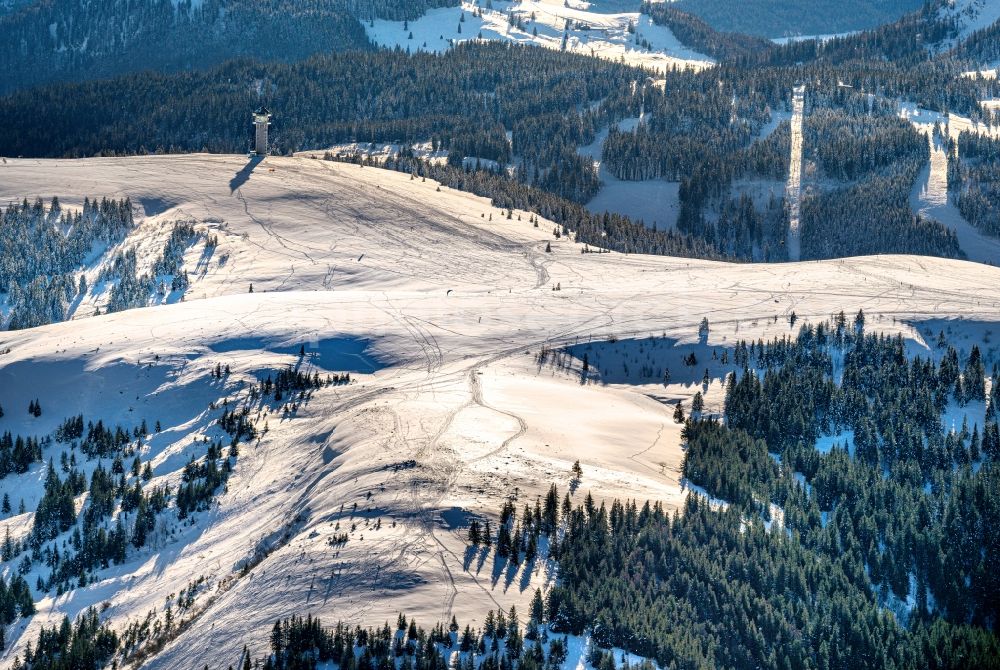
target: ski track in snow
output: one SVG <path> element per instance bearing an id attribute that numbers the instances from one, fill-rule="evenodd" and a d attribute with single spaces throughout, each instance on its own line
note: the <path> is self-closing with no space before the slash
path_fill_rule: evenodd
<path id="1" fill-rule="evenodd" d="M 201 616 L 145 668 L 234 666 L 244 643 L 259 657 L 274 619 L 309 612 L 329 622 L 380 624 L 403 610 L 425 626 L 455 616 L 475 625 L 490 607 L 527 607 L 534 590 L 555 578 L 540 565 L 512 570 L 464 544 L 470 515 L 494 518 L 504 497 L 518 487 L 522 505 L 554 484 L 567 491 L 572 461 L 579 459 L 585 474 L 576 495 L 656 499 L 677 508 L 688 492 L 680 478 L 680 429 L 672 420 L 673 401 L 688 401 L 701 384 L 677 365 L 670 385 L 636 377 L 639 361 L 619 383 L 582 383 L 578 360 L 569 370 L 536 363 L 540 347 L 665 335 L 710 361 L 712 348 L 790 333 L 787 316 L 793 309 L 802 323 L 864 308 L 871 328 L 902 333 L 918 348 L 925 339 L 913 324 L 942 317 L 982 341 L 988 366 L 1000 356 L 986 333 L 1000 321 L 1000 270 L 969 262 L 900 255 L 775 265 L 735 264 L 640 255 L 586 254 L 570 238 L 553 239 L 551 220 L 533 227 L 526 211 L 509 218 L 486 200 L 394 172 L 302 158 L 267 157 L 233 193 L 228 181 L 246 165 L 244 156 L 185 155 L 48 161 L 15 159 L 0 167 L 0 200 L 57 194 L 65 206 L 78 206 L 86 195 L 176 203 L 142 222 L 139 236 L 180 217 L 219 232 L 219 247 L 194 276 L 184 302 L 73 321 L 1 335 L 0 400 L 6 410 L 38 396 L 46 412 L 38 420 L 11 410 L 0 422 L 0 429 L 43 434 L 74 413 L 132 426 L 142 417 L 165 425 L 150 447 L 158 483 L 173 475 L 195 433 L 211 421 L 207 402 L 236 395 L 235 380 L 293 363 L 300 344 L 307 347 L 306 369 L 334 373 L 364 356 L 374 368 L 352 373 L 356 383 L 320 390 L 293 415 L 267 414 L 268 432 L 258 443 L 243 445 L 227 493 L 176 537 L 132 554 L 127 564 L 100 571 L 98 582 L 59 597 L 45 596 L 29 626 L 8 629 L 8 659 L 44 626 L 103 602 L 114 626 L 142 617 L 202 574 L 209 579 Z M 721 368 L 705 392 L 706 411 L 719 411 L 724 393 Z M 232 365 L 234 380 L 213 386 L 209 374 L 216 361 Z M 244 577 L 238 567 L 259 548 L 271 552 Z M 20 534 L 30 526 L 29 513 L 0 522 Z M 708 344 L 698 344 L 698 324 L 704 315 L 712 325 Z M 343 547 L 326 541 L 358 524 Z"/>

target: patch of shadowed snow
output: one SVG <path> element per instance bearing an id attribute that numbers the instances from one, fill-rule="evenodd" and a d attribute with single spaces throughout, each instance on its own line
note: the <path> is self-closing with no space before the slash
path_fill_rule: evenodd
<path id="1" fill-rule="evenodd" d="M 817 439 L 815 447 L 817 451 L 824 454 L 830 452 L 836 446 L 842 448 L 846 448 L 853 456 L 854 444 L 854 430 L 844 430 L 834 435 L 821 437 Z"/>

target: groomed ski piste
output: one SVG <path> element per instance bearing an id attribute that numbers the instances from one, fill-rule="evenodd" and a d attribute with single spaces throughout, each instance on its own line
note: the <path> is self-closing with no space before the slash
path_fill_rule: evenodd
<path id="1" fill-rule="evenodd" d="M 802 84 L 795 87 L 793 95 L 793 110 L 790 125 L 790 149 L 789 172 L 785 192 L 785 197 L 789 213 L 788 248 L 788 256 L 790 260 L 797 261 L 801 259 L 801 239 L 800 216 L 801 195 L 802 187 L 803 119 L 805 88 Z"/>
<path id="2" fill-rule="evenodd" d="M 58 195 L 64 207 L 79 207 L 85 196 L 131 197 L 139 223 L 123 246 L 165 239 L 174 221 L 187 221 L 219 238 L 215 249 L 192 246 L 184 260 L 191 281 L 182 301 L 96 317 L 91 304 L 64 323 L 0 333 L 0 431 L 45 436 L 72 415 L 128 426 L 161 422 L 161 432 L 143 437 L 141 458 L 152 462 L 154 485 L 177 482 L 190 455 L 203 456 L 202 436 L 222 437 L 217 421 L 223 401 L 238 402 L 248 383 L 288 365 L 320 374 L 351 372 L 352 384 L 324 387 L 288 413 L 277 407 L 258 416 L 261 439 L 243 443 L 232 475 L 210 508 L 182 521 L 165 512 L 149 543 L 81 589 L 42 596 L 35 617 L 9 627 L 2 666 L 40 631 L 93 605 L 119 630 L 153 612 L 160 616 L 181 590 L 203 577 L 184 629 L 142 667 L 167 669 L 235 666 L 244 643 L 259 658 L 274 621 L 294 613 L 375 626 L 403 612 L 428 626 L 457 617 L 476 626 L 497 605 L 525 610 L 535 590 L 557 578 L 540 562 L 511 569 L 466 546 L 469 519 L 492 518 L 514 488 L 529 502 L 553 484 L 568 491 L 574 460 L 584 471 L 574 497 L 654 499 L 676 509 L 690 490 L 681 479 L 681 426 L 672 420 L 674 403 L 702 390 L 703 368 L 710 368 L 705 410 L 720 412 L 726 367 L 711 356 L 739 341 L 793 334 L 788 317 L 815 322 L 864 309 L 869 329 L 904 334 L 914 352 L 930 350 L 932 337 L 945 328 L 958 348 L 981 345 L 987 369 L 1000 358 L 1000 269 L 978 263 L 911 256 L 883 256 L 773 265 L 740 264 L 614 253 L 589 253 L 543 218 L 535 228 L 528 212 L 500 210 L 482 198 L 392 171 L 305 158 L 187 155 L 69 160 L 8 159 L 0 168 L 0 202 Z M 1 490 L 26 501 L 27 511 L 0 520 L 16 539 L 28 533 L 50 455 L 57 461 L 65 445 L 54 444 L 27 474 L 0 479 Z M 623 352 L 620 367 L 584 373 L 578 360 L 562 368 L 538 361 L 543 349 L 611 340 Z M 665 353 L 672 374 L 668 384 L 640 372 L 651 348 Z M 37 419 L 23 410 L 36 397 L 45 411 Z M 230 366 L 231 374 L 219 380 L 212 373 L 217 364 Z M 680 361 L 691 352 L 703 363 L 690 368 Z M 702 318 L 711 324 L 706 339 L 698 337 Z M 26 574 L 32 589 L 43 567 Z"/>

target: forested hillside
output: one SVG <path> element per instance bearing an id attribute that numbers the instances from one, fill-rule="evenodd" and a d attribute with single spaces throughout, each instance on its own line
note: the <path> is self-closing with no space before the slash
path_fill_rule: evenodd
<path id="1" fill-rule="evenodd" d="M 641 108 L 650 118 L 633 132 L 610 132 L 604 146 L 605 167 L 620 179 L 664 178 L 681 182 L 678 229 L 712 243 L 720 255 L 745 259 L 783 260 L 786 223 L 782 217 L 781 194 L 761 197 L 738 186 L 757 180 L 781 182 L 788 173 L 789 126 L 781 122 L 767 138 L 759 136 L 767 120 L 788 106 L 782 81 L 811 78 L 804 142 L 805 157 L 818 168 L 808 181 L 813 188 L 803 210 L 807 257 L 824 258 L 863 253 L 911 252 L 955 257 L 960 254 L 953 234 L 936 222 L 916 220 L 907 201 L 917 173 L 927 160 L 926 139 L 897 116 L 895 104 L 860 92 L 871 73 L 900 95 L 933 95 L 927 79 L 887 63 L 877 75 L 864 63 L 834 67 L 816 62 L 807 68 L 760 68 L 751 75 L 738 66 L 719 68 L 727 89 L 711 84 L 705 74 L 677 73 L 663 91 L 647 86 L 638 94 L 609 99 L 604 106 L 620 105 L 634 115 Z M 959 82 L 943 95 L 973 99 L 979 93 Z"/>
<path id="2" fill-rule="evenodd" d="M 810 39 L 791 42 L 754 56 L 759 62 L 790 64 L 807 61 L 821 61 L 833 63 L 862 60 L 889 60 L 900 64 L 917 65 L 928 60 L 929 55 L 935 50 L 945 51 L 951 40 L 958 36 L 959 20 L 953 15 L 941 10 L 941 1 L 926 3 L 916 11 L 906 14 L 898 20 L 857 33 L 835 36 L 828 39 Z"/>
<path id="3" fill-rule="evenodd" d="M 368 47 L 363 27 L 336 2 L 323 1 L 306 6 L 284 0 L 208 0 L 203 3 L 173 3 L 168 0 L 156 0 L 146 3 L 124 3 L 112 0 L 81 3 L 70 0 L 48 0 L 0 18 L 0 59 L 9 65 L 0 74 L 0 92 L 53 81 L 101 78 L 125 72 L 149 69 L 168 71 L 207 67 L 237 56 L 251 56 L 265 60 L 297 60 L 317 52 Z"/>
<path id="4" fill-rule="evenodd" d="M 715 29 L 698 16 L 677 8 L 676 3 L 652 2 L 643 2 L 642 13 L 649 15 L 655 24 L 667 26 L 676 37 L 684 44 L 721 61 L 732 60 L 738 58 L 759 58 L 774 48 L 774 44 L 766 39 L 741 33 Z"/>
<path id="5" fill-rule="evenodd" d="M 118 0 L 94 0 L 82 3 L 75 0 L 46 0 L 26 4 L 0 17 L 0 61 L 6 65 L 0 73 L 0 93 L 54 81 L 67 81 L 98 78 L 140 70 L 172 71 L 205 68 L 242 55 L 262 60 L 296 61 L 317 53 L 371 48 L 359 19 L 388 18 L 401 20 L 418 16 L 429 7 L 454 3 L 447 0 L 317 0 L 308 4 L 286 0 L 217 0 L 191 1 L 153 0 L 132 4 Z"/>
<path id="6" fill-rule="evenodd" d="M 821 0 L 814 2 L 789 2 L 785 0 L 680 0 L 676 4 L 678 9 L 697 15 L 718 30 L 743 33 L 771 38 L 789 35 L 822 35 L 867 29 L 895 20 L 905 13 L 918 9 L 924 0 L 884 0 L 880 2 L 869 2 L 865 0 Z"/>
<path id="7" fill-rule="evenodd" d="M 10 307 L 8 319 L 0 314 L 0 326 L 13 329 L 26 328 L 64 320 L 71 302 L 87 292 L 88 287 L 84 278 L 77 279 L 75 272 L 102 247 L 119 242 L 134 226 L 132 207 L 130 201 L 86 200 L 81 211 L 62 211 L 58 198 L 54 198 L 50 206 L 46 207 L 39 198 L 31 205 L 26 201 L 0 209 L 0 294 L 4 294 Z"/>
<path id="8" fill-rule="evenodd" d="M 601 117 L 597 111 L 577 112 L 580 101 L 597 101 L 628 85 L 640 72 L 624 65 L 538 48 L 476 43 L 462 45 L 442 55 L 389 52 L 336 54 L 293 64 L 237 61 L 211 71 L 168 75 L 129 75 L 107 81 L 49 87 L 16 93 L 0 101 L 0 114 L 9 115 L 18 127 L 0 135 L 0 154 L 66 156 L 127 153 L 201 151 L 233 153 L 247 151 L 250 138 L 249 111 L 264 103 L 275 112 L 271 143 L 277 153 L 318 148 L 345 141 L 433 142 L 434 147 L 473 157 L 508 162 L 512 147 L 519 153 L 523 181 L 537 183 L 554 172 L 560 175 L 550 190 L 583 202 L 598 188 L 592 163 L 576 154 L 576 146 L 591 141 Z M 20 113 L 28 107 L 46 109 L 49 122 L 43 125 Z M 512 144 L 507 141 L 506 129 L 512 129 Z M 119 103 L 109 108 L 109 96 Z"/>
<path id="9" fill-rule="evenodd" d="M 712 255 L 742 259 L 783 260 L 785 228 L 780 192 L 774 201 L 732 190 L 735 180 L 784 180 L 788 162 L 787 126 L 780 124 L 771 136 L 760 138 L 764 126 L 789 105 L 791 81 L 810 80 L 807 152 L 838 147 L 819 163 L 840 192 L 823 196 L 807 214 L 820 216 L 822 224 L 810 225 L 809 257 L 826 257 L 855 253 L 915 252 L 957 257 L 957 245 L 937 223 L 914 220 L 907 203 L 908 188 L 926 159 L 926 147 L 916 132 L 897 119 L 892 98 L 910 99 L 928 108 L 980 115 L 978 101 L 997 92 L 997 82 L 961 77 L 962 63 L 946 58 L 909 65 L 874 59 L 833 62 L 822 59 L 795 66 L 726 65 L 706 72 L 671 72 L 664 87 L 634 84 L 643 73 L 625 65 L 548 50 L 492 43 L 466 43 L 439 55 L 392 52 L 334 54 L 294 64 L 236 61 L 208 71 L 166 75 L 127 75 L 105 81 L 51 86 L 17 92 L 0 100 L 0 114 L 10 120 L 0 139 L 0 154 L 61 156 L 182 151 L 242 152 L 250 145 L 247 111 L 263 103 L 275 111 L 271 145 L 280 153 L 352 142 L 430 143 L 435 150 L 449 151 L 454 166 L 467 157 L 510 166 L 507 178 L 585 204 L 601 188 L 596 169 L 576 148 L 592 142 L 600 126 L 613 125 L 603 146 L 603 167 L 623 180 L 663 179 L 681 181 L 679 229 L 713 248 Z M 620 131 L 613 123 L 643 113 L 646 118 L 634 130 Z M 860 215 L 873 224 L 845 230 L 844 221 Z M 876 81 L 882 97 L 871 103 L 865 90 Z M 843 198 L 857 204 L 858 211 L 838 204 Z M 824 121 L 823 109 L 840 121 Z"/>
<path id="10" fill-rule="evenodd" d="M 812 181 L 817 185 L 802 202 L 803 258 L 822 258 L 904 250 L 911 252 L 956 257 L 961 254 L 955 234 L 939 223 L 913 216 L 908 200 L 913 184 L 921 168 L 929 159 L 926 139 L 910 123 L 893 115 L 891 108 L 879 114 L 850 114 L 818 108 L 807 119 L 804 129 L 805 156 L 816 166 L 817 172 Z"/>
<path id="11" fill-rule="evenodd" d="M 962 131 L 956 141 L 950 141 L 948 154 L 949 162 L 949 188 L 956 203 L 963 216 L 971 223 L 989 235 L 1000 236 L 1000 139 L 993 139 Z"/>
<path id="12" fill-rule="evenodd" d="M 997 61 L 1000 57 L 1000 22 L 992 25 L 975 32 L 965 41 L 958 45 L 957 52 L 963 57 L 981 64 L 986 64 Z"/>
<path id="13" fill-rule="evenodd" d="M 997 668 L 1000 645 L 993 630 L 1000 594 L 991 567 L 998 559 L 998 536 L 994 524 L 1000 492 L 997 371 L 987 371 L 977 345 L 959 352 L 943 332 L 932 338 L 928 355 L 909 357 L 903 339 L 867 333 L 863 311 L 851 321 L 842 313 L 823 324 L 803 326 L 795 337 L 739 343 L 722 357 L 743 371 L 727 374 L 722 424 L 703 410 L 699 392 L 685 424 L 684 476 L 714 498 L 690 495 L 682 515 L 671 518 L 656 505 L 627 502 L 598 507 L 589 498 L 573 512 L 567 498 L 561 507 L 565 536 L 553 531 L 547 503 L 516 518 L 501 510 L 497 554 L 514 534 L 512 557 L 536 545 L 546 547 L 559 564 L 560 584 L 549 593 L 546 612 L 555 631 L 590 632 L 599 646 L 620 647 L 655 660 L 661 667 L 884 668 L 939 667 Z M 573 355 L 589 354 L 591 371 L 605 367 L 599 348 L 580 345 Z M 653 369 L 664 364 L 651 346 L 643 363 Z M 951 416 L 962 409 L 975 419 L 953 426 Z"/>

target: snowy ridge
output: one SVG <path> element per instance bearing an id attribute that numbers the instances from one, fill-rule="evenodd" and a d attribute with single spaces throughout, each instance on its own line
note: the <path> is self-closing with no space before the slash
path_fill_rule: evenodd
<path id="1" fill-rule="evenodd" d="M 57 193 L 68 206 L 88 195 L 127 196 L 148 206 L 146 226 L 179 219 L 211 222 L 220 242 L 180 302 L 0 335 L 0 402 L 6 410 L 0 429 L 46 434 L 63 418 L 79 412 L 112 421 L 161 420 L 165 436 L 150 445 L 156 478 L 170 476 L 194 436 L 212 428 L 208 400 L 237 394 L 238 381 L 300 360 L 319 371 L 351 371 L 354 384 L 324 388 L 288 416 L 275 411 L 261 440 L 243 444 L 226 492 L 190 526 L 178 525 L 151 547 L 131 551 L 127 564 L 100 571 L 97 582 L 59 596 L 46 594 L 30 624 L 9 630 L 7 660 L 45 626 L 94 604 L 108 603 L 105 614 L 117 627 L 142 618 L 201 575 L 209 582 L 195 603 L 202 613 L 146 667 L 178 668 L 234 665 L 244 642 L 259 656 L 273 620 L 295 612 L 378 625 L 402 610 L 428 624 L 457 617 L 475 624 L 495 605 L 526 607 L 534 590 L 555 578 L 541 567 L 512 571 L 466 552 L 465 527 L 471 516 L 491 515 L 515 486 L 528 501 L 554 483 L 566 490 L 573 460 L 580 459 L 584 474 L 577 496 L 653 498 L 678 507 L 687 493 L 680 477 L 680 426 L 672 421 L 672 402 L 689 399 L 697 387 L 690 379 L 581 383 L 580 369 L 538 365 L 540 348 L 607 338 L 669 338 L 678 346 L 699 348 L 699 360 L 739 340 L 788 334 L 791 311 L 804 321 L 864 308 L 870 328 L 920 338 L 912 323 L 935 317 L 989 324 L 1000 322 L 1000 269 L 966 262 L 901 255 L 764 266 L 618 254 L 586 254 L 568 237 L 553 238 L 551 221 L 533 226 L 526 211 L 508 214 L 480 198 L 394 172 L 305 158 L 267 158 L 247 171 L 246 157 L 190 155 L 53 161 L 11 160 L 0 168 L 0 199 Z M 714 378 L 706 394 L 706 407 L 719 407 L 724 386 Z M 216 362 L 232 366 L 232 378 L 221 383 L 210 375 Z M 36 396 L 45 412 L 36 420 L 22 410 Z M 713 324 L 706 342 L 699 341 L 698 325 L 703 316 Z M 341 531 L 350 535 L 341 547 L 328 542 Z"/>

